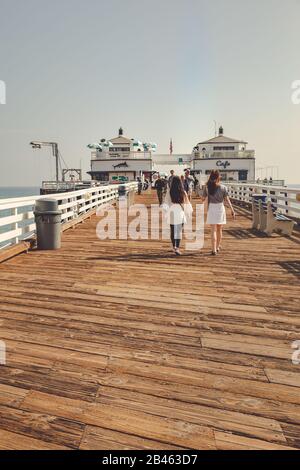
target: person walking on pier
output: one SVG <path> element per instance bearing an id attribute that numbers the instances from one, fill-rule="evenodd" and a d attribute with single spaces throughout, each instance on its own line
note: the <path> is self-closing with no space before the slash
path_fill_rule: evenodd
<path id="1" fill-rule="evenodd" d="M 211 231 L 212 255 L 216 255 L 220 251 L 222 238 L 222 229 L 226 222 L 226 212 L 224 204 L 224 200 L 229 205 L 233 218 L 235 218 L 235 213 L 229 197 L 226 186 L 220 184 L 220 175 L 218 170 L 213 170 L 205 187 L 203 193 L 202 201 L 203 203 L 207 197 L 208 203 L 207 222 L 211 227 Z"/>
<path id="2" fill-rule="evenodd" d="M 171 185 L 170 189 L 167 193 L 165 200 L 165 205 L 168 210 L 168 215 L 170 226 L 171 241 L 175 255 L 181 255 L 180 248 L 180 244 L 182 237 L 183 226 L 187 222 L 187 218 L 192 215 L 193 209 L 186 193 L 184 190 L 181 178 L 177 176 L 173 176 Z"/>
<path id="3" fill-rule="evenodd" d="M 184 184 L 184 189 L 188 197 L 189 201 L 191 201 L 193 188 L 193 180 L 191 176 L 190 175 L 190 171 L 188 168 L 185 172 L 184 181 L 183 186 Z"/>
<path id="4" fill-rule="evenodd" d="M 161 178 L 160 174 L 158 174 L 158 177 L 155 182 L 154 188 L 156 189 L 159 203 L 159 205 L 162 205 L 163 199 L 163 193 L 165 185 L 165 181 Z"/>
<path id="5" fill-rule="evenodd" d="M 139 177 L 137 178 L 138 186 L 138 195 L 141 195 L 143 187 L 143 183 L 141 177 Z"/>
<path id="6" fill-rule="evenodd" d="M 163 180 L 164 184 L 163 191 L 163 200 L 165 199 L 168 189 L 169 191 L 168 180 L 166 176 Z"/>
<path id="7" fill-rule="evenodd" d="M 170 189 L 171 185 L 174 175 L 174 171 L 172 168 L 170 171 L 170 175 L 168 179 L 168 185 Z"/>

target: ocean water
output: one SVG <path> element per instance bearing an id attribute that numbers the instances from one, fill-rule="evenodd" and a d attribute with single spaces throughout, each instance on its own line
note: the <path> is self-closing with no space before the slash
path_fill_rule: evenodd
<path id="1" fill-rule="evenodd" d="M 39 187 L 0 187 L 0 199 L 11 198 L 26 196 L 39 195 Z"/>

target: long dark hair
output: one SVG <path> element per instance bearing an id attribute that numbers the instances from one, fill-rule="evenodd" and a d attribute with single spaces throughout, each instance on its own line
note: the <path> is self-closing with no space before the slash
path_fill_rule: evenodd
<path id="1" fill-rule="evenodd" d="M 212 170 L 209 177 L 207 184 L 208 194 L 210 195 L 214 195 L 219 185 L 220 181 L 220 174 L 218 170 Z"/>
<path id="2" fill-rule="evenodd" d="M 183 204 L 185 201 L 185 193 L 181 179 L 177 176 L 174 176 L 171 183 L 170 192 L 170 196 L 172 203 L 177 204 Z"/>

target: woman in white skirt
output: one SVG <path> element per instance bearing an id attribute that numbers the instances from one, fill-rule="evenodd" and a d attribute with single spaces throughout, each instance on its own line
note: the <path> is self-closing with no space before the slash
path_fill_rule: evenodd
<path id="1" fill-rule="evenodd" d="M 220 175 L 218 170 L 213 170 L 210 175 L 209 179 L 203 193 L 203 203 L 207 197 L 208 201 L 207 223 L 211 226 L 212 255 L 216 255 L 220 249 L 222 238 L 222 229 L 226 222 L 226 212 L 224 202 L 226 201 L 230 208 L 233 218 L 235 218 L 235 213 L 228 195 L 226 186 L 220 184 Z"/>
<path id="2" fill-rule="evenodd" d="M 170 231 L 173 248 L 175 255 L 180 255 L 180 244 L 182 237 L 182 233 L 184 225 L 192 215 L 193 209 L 187 194 L 184 189 L 181 179 L 177 176 L 173 176 L 170 187 L 166 195 L 163 207 L 164 208 L 166 217 L 170 225 Z"/>

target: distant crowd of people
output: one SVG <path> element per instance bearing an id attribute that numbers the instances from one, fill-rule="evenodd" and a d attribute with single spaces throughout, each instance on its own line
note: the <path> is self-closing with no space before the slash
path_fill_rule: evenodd
<path id="1" fill-rule="evenodd" d="M 170 215 L 170 231 L 173 250 L 176 255 L 180 255 L 180 245 L 184 225 L 193 214 L 192 199 L 193 191 L 196 190 L 201 203 L 207 202 L 207 217 L 206 222 L 211 228 L 211 243 L 212 249 L 211 254 L 214 256 L 221 251 L 222 233 L 222 229 L 226 222 L 226 212 L 224 202 L 229 206 L 233 218 L 235 218 L 235 213 L 228 194 L 226 186 L 222 185 L 219 170 L 212 170 L 208 180 L 202 191 L 200 190 L 198 179 L 190 175 L 190 170 L 186 169 L 184 175 L 176 176 L 174 170 L 170 170 L 170 177 L 162 177 L 159 173 L 153 187 L 157 193 L 159 205 L 171 208 Z M 140 179 L 138 182 L 138 192 L 140 194 L 144 187 L 144 183 Z M 151 185 L 148 181 L 147 188 Z"/>
<path id="2" fill-rule="evenodd" d="M 154 188 L 156 189 L 159 202 L 160 206 L 162 204 L 165 196 L 166 196 L 168 188 L 170 189 L 172 184 L 173 179 L 175 175 L 174 170 L 170 170 L 170 177 L 161 177 L 159 173 L 155 183 Z M 181 175 L 180 179 L 184 190 L 188 197 L 191 202 L 193 190 L 197 187 L 198 182 L 197 178 L 190 175 L 190 170 L 187 169 L 184 175 Z"/>

